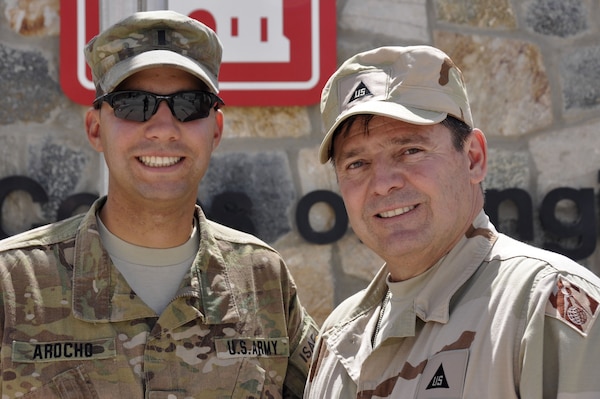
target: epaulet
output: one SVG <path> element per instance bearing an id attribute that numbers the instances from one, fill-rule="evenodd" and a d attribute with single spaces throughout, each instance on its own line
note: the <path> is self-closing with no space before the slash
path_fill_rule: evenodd
<path id="1" fill-rule="evenodd" d="M 18 248 L 37 246 L 43 246 L 52 244 L 63 241 L 73 236 L 81 222 L 84 215 L 77 215 L 70 218 L 57 222 L 41 226 L 9 237 L 0 241 L 0 252 Z"/>
<path id="2" fill-rule="evenodd" d="M 271 250 L 275 251 L 270 245 L 265 242 L 254 235 L 237 230 L 218 223 L 210 220 L 207 220 L 211 228 L 211 231 L 214 237 L 218 239 L 222 239 L 233 242 L 241 244 L 251 244 L 261 246 Z"/>

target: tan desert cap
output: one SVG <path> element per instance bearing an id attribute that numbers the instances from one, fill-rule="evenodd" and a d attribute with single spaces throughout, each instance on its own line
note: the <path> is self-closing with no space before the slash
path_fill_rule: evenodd
<path id="1" fill-rule="evenodd" d="M 112 92 L 123 80 L 137 72 L 153 67 L 166 66 L 182 69 L 204 81 L 212 92 L 218 94 L 218 76 L 222 55 L 222 44 L 213 30 L 196 20 L 176 12 L 167 10 L 160 10 L 135 13 L 111 26 L 92 39 L 84 49 L 86 60 L 91 69 L 97 97 Z"/>
<path id="2" fill-rule="evenodd" d="M 445 53 L 435 47 L 424 46 L 392 46 L 383 47 L 360 53 L 345 61 L 329 79 L 321 94 L 321 113 L 326 134 L 320 146 L 319 157 L 321 163 L 326 163 L 331 156 L 332 137 L 337 127 L 350 116 L 360 114 L 372 114 L 389 117 L 418 125 L 438 124 L 450 115 L 473 127 L 473 122 L 465 84 L 460 70 Z"/>

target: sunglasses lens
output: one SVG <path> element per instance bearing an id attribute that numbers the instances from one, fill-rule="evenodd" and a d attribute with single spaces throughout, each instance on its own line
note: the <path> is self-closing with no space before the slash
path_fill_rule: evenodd
<path id="1" fill-rule="evenodd" d="M 114 115 L 119 118 L 131 121 L 144 122 L 150 119 L 156 112 L 160 101 L 166 101 L 172 113 L 179 121 L 184 122 L 190 121 L 207 117 L 215 104 L 222 104 L 222 100 L 217 96 L 209 92 L 197 91 L 181 92 L 169 95 L 157 95 L 152 93 L 141 91 L 121 91 L 109 94 L 95 101 L 94 105 L 98 105 L 102 101 L 107 101 L 114 110 Z"/>
<path id="2" fill-rule="evenodd" d="M 152 96 L 148 93 L 131 91 L 113 93 L 111 106 L 113 107 L 115 116 L 119 118 L 132 121 L 143 122 L 148 120 L 152 115 L 155 108 L 156 98 Z"/>
<path id="3" fill-rule="evenodd" d="M 209 114 L 211 109 L 216 101 L 212 97 L 208 92 L 183 92 L 182 93 L 178 93 L 172 96 L 172 111 L 177 119 L 183 122 L 204 118 L 206 118 Z"/>

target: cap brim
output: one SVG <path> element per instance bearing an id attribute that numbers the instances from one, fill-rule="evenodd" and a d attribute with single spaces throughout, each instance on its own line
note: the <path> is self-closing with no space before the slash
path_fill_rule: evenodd
<path id="1" fill-rule="evenodd" d="M 108 70 L 100 85 L 105 94 L 111 92 L 122 82 L 128 77 L 140 71 L 151 68 L 158 67 L 172 67 L 186 71 L 200 79 L 207 84 L 210 90 L 216 94 L 219 92 L 218 87 L 217 77 L 208 72 L 203 66 L 195 62 L 189 58 L 172 51 L 164 50 L 154 50 L 144 52 L 135 56 L 128 58 L 118 63 Z"/>
<path id="2" fill-rule="evenodd" d="M 354 106 L 347 111 L 341 113 L 332 127 L 326 133 L 319 150 L 319 159 L 322 164 L 328 162 L 334 132 L 339 125 L 348 118 L 354 115 L 365 114 L 370 114 L 388 117 L 398 120 L 417 125 L 433 125 L 441 122 L 447 117 L 447 113 L 441 112 L 423 110 L 418 108 L 408 107 L 395 103 L 380 101 L 370 101 Z"/>

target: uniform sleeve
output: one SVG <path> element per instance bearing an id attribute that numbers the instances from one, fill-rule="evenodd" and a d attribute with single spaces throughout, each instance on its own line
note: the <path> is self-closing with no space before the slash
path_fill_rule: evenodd
<path id="1" fill-rule="evenodd" d="M 4 297 L 3 291 L 5 290 L 3 288 L 0 284 L 0 374 L 3 373 L 4 368 L 2 362 L 2 355 L 3 351 L 1 349 L 2 344 L 4 336 L 4 301 L 3 297 Z M 2 392 L 2 385 L 4 385 L 0 383 L 0 398 L 3 397 Z M 2 262 L 1 258 L 0 262 Z"/>
<path id="2" fill-rule="evenodd" d="M 295 286 L 290 276 L 290 294 L 288 328 L 288 335 L 290 339 L 290 357 L 287 371 L 284 383 L 283 394 L 283 398 L 302 398 L 308 374 L 310 363 L 312 359 L 315 343 L 318 332 L 318 327 L 317 325 L 301 304 L 296 292 Z"/>
<path id="3" fill-rule="evenodd" d="M 317 392 L 312 392 L 313 388 L 313 381 L 316 374 L 318 373 L 321 362 L 327 351 L 326 345 L 323 341 L 322 335 L 319 335 L 316 342 L 315 349 L 311 363 L 309 371 L 309 376 L 306 383 L 305 388 L 304 398 L 318 397 L 319 393 Z"/>
<path id="4" fill-rule="evenodd" d="M 573 275 L 552 275 L 540 281 L 539 286 L 535 291 L 540 293 L 538 298 L 533 298 L 530 313 L 521 348 L 521 356 L 522 366 L 520 378 L 520 396 L 525 398 L 591 399 L 600 397 L 600 380 L 598 372 L 600 368 L 600 324 L 598 320 L 600 297 L 600 289 L 596 283 Z"/>

